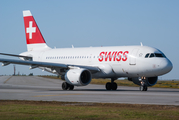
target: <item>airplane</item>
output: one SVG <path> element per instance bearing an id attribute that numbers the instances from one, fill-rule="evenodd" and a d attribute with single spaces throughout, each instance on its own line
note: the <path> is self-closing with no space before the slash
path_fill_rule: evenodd
<path id="1" fill-rule="evenodd" d="M 62 84 L 62 90 L 73 90 L 75 86 L 85 86 L 89 84 L 93 78 L 106 78 L 111 79 L 111 82 L 107 82 L 105 86 L 107 90 L 117 90 L 118 85 L 114 81 L 122 77 L 126 77 L 135 84 L 139 85 L 140 91 L 147 91 L 148 86 L 152 86 L 156 84 L 158 80 L 158 76 L 166 74 L 172 70 L 173 66 L 170 60 L 165 56 L 163 52 L 155 48 L 141 45 L 137 46 L 122 46 L 100 47 L 94 47 L 74 48 L 72 45 L 72 48 L 58 48 L 51 49 L 46 43 L 35 20 L 29 9 L 23 12 L 24 23 L 27 46 L 27 51 L 17 55 L 14 54 L 0 53 L 0 55 L 4 55 L 16 57 L 20 57 L 20 60 L 0 58 L 0 62 L 2 62 L 2 66 L 5 66 L 11 64 L 29 65 L 30 69 L 39 68 L 45 71 L 50 72 L 56 74 L 60 76 L 62 80 L 66 80 Z"/>

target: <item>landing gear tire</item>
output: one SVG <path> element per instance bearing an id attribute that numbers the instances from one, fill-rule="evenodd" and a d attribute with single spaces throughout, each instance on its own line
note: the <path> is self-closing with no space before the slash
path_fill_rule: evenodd
<path id="1" fill-rule="evenodd" d="M 67 82 L 63 82 L 62 84 L 62 88 L 63 90 L 67 90 L 69 88 L 69 84 Z"/>
<path id="2" fill-rule="evenodd" d="M 109 82 L 107 82 L 106 85 L 106 90 L 111 90 L 112 88 L 112 84 Z"/>
<path id="3" fill-rule="evenodd" d="M 74 86 L 72 85 L 70 85 L 69 90 L 73 90 L 74 88 Z"/>
<path id="4" fill-rule="evenodd" d="M 148 87 L 146 85 L 144 88 L 144 91 L 147 91 Z"/>
<path id="5" fill-rule="evenodd" d="M 117 90 L 117 83 L 113 82 L 114 83 L 109 82 L 107 83 L 106 84 L 106 90 Z"/>
<path id="6" fill-rule="evenodd" d="M 112 85 L 112 90 L 117 90 L 117 83 L 114 82 Z"/>
<path id="7" fill-rule="evenodd" d="M 67 83 L 68 82 L 63 82 L 62 85 L 62 89 L 65 90 L 73 90 L 74 88 L 74 86 Z"/>
<path id="8" fill-rule="evenodd" d="M 144 86 L 140 86 L 140 91 L 147 91 L 148 88 L 145 84 Z"/>

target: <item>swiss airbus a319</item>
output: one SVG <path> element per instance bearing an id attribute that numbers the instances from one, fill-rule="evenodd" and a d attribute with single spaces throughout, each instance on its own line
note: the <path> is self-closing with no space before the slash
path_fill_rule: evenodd
<path id="1" fill-rule="evenodd" d="M 23 11 L 23 15 L 25 28 L 25 32 L 27 45 L 27 52 L 24 52 L 18 55 L 4 53 L 0 53 L 2 55 L 6 55 L 10 56 L 19 57 L 20 60 L 0 58 L 0 62 L 2 62 L 2 67 L 10 64 L 14 64 L 29 65 L 30 69 L 39 68 L 46 71 L 59 75 L 65 82 L 62 83 L 62 90 L 73 90 L 75 86 L 85 86 L 89 84 L 93 78 L 110 78 L 111 82 L 106 83 L 106 90 L 116 90 L 118 85 L 114 81 L 122 77 L 127 77 L 131 81 L 136 84 L 140 86 L 140 91 L 147 91 L 148 86 L 152 86 L 156 84 L 158 79 L 158 76 L 163 75 L 171 71 L 173 66 L 170 60 L 159 50 L 155 48 L 141 45 L 139 46 L 124 46 L 102 47 L 74 48 L 65 48 L 53 49 L 48 47 L 39 29 L 30 11 L 26 10 L 27 11 Z"/>

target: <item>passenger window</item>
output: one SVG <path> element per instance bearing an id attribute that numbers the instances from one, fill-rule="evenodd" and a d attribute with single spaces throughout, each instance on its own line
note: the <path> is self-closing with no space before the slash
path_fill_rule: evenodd
<path id="1" fill-rule="evenodd" d="M 155 57 L 154 53 L 151 53 L 150 56 L 150 58 Z"/>
<path id="2" fill-rule="evenodd" d="M 148 58 L 149 54 L 150 53 L 146 54 L 145 58 Z"/>

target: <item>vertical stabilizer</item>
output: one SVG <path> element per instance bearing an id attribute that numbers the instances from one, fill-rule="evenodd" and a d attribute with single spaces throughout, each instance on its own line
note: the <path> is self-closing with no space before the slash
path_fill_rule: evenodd
<path id="1" fill-rule="evenodd" d="M 40 31 L 40 30 L 37 25 L 34 18 L 33 17 L 30 11 L 28 10 L 24 11 L 23 10 L 23 15 L 25 28 L 26 40 L 27 46 L 27 50 L 30 51 L 38 50 L 49 49 L 49 47 L 47 46 L 45 41 Z"/>

